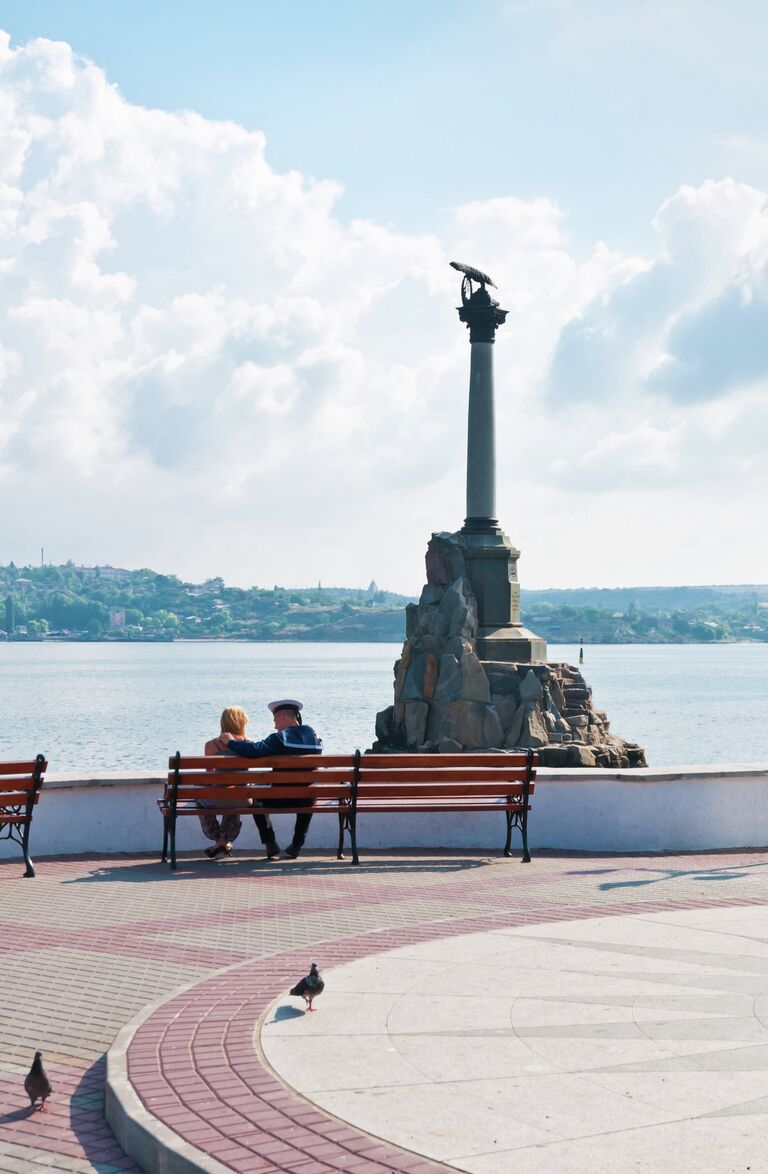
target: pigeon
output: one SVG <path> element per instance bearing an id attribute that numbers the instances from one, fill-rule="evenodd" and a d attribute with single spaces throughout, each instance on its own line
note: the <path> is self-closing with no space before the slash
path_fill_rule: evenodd
<path id="1" fill-rule="evenodd" d="M 321 994 L 325 986 L 324 981 L 319 973 L 317 963 L 312 962 L 309 975 L 301 979 L 290 991 L 290 996 L 303 997 L 307 1005 L 307 1010 L 311 1012 L 316 1009 L 312 1006 L 313 1000 Z"/>
<path id="2" fill-rule="evenodd" d="M 39 1098 L 41 1102 L 39 1107 L 40 1111 L 47 1111 L 45 1101 L 53 1090 L 42 1063 L 42 1055 L 41 1051 L 36 1051 L 30 1071 L 25 1078 L 24 1085 L 26 1091 L 30 1098 L 31 1105 L 34 1111 L 36 1102 Z"/>

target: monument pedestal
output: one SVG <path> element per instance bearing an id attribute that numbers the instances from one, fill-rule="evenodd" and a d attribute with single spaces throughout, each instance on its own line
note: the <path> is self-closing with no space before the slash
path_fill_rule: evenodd
<path id="1" fill-rule="evenodd" d="M 520 615 L 520 590 L 516 564 L 521 553 L 493 520 L 468 518 L 461 532 L 466 573 L 477 601 L 478 625 L 476 638 L 478 658 L 482 661 L 507 661 L 520 663 L 547 662 L 547 642 L 522 626 Z"/>

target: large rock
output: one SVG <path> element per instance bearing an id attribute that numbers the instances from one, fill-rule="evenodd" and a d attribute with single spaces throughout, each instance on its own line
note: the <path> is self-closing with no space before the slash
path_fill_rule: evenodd
<path id="1" fill-rule="evenodd" d="M 406 701 L 404 708 L 404 719 L 406 744 L 409 749 L 415 749 L 424 742 L 429 708 L 424 701 Z"/>
<path id="2" fill-rule="evenodd" d="M 518 709 L 517 700 L 513 695 L 510 694 L 497 698 L 492 694 L 492 700 L 495 704 L 495 708 L 504 730 L 509 732 Z"/>
<path id="3" fill-rule="evenodd" d="M 400 701 L 423 700 L 422 688 L 426 662 L 426 657 L 422 652 L 411 657 L 398 697 Z"/>
<path id="4" fill-rule="evenodd" d="M 568 766 L 585 767 L 587 768 L 596 766 L 596 758 L 595 751 L 591 748 L 584 745 L 579 744 L 568 747 Z"/>
<path id="5" fill-rule="evenodd" d="M 521 701 L 527 702 L 540 700 L 543 696 L 543 690 L 542 685 L 538 677 L 532 670 L 528 670 L 522 681 L 520 688 L 520 695 Z"/>
<path id="6" fill-rule="evenodd" d="M 375 730 L 377 740 L 383 743 L 388 743 L 392 741 L 394 729 L 394 706 L 390 706 L 376 714 L 376 721 Z"/>
<path id="7" fill-rule="evenodd" d="M 463 700 L 481 702 L 486 704 L 490 703 L 490 692 L 489 683 L 481 662 L 474 653 L 465 653 L 461 660 L 461 696 Z"/>
<path id="8" fill-rule="evenodd" d="M 525 748 L 535 748 L 545 745 L 549 740 L 549 735 L 540 710 L 530 702 L 525 713 L 518 745 Z"/>
<path id="9" fill-rule="evenodd" d="M 461 694 L 461 677 L 459 661 L 452 653 L 443 653 L 439 661 L 439 673 L 434 695 L 435 699 L 450 699 L 459 698 Z"/>
<path id="10" fill-rule="evenodd" d="M 485 662 L 484 666 L 492 693 L 501 696 L 509 695 L 519 699 L 521 679 L 518 673 L 516 664 L 505 664 L 501 662 Z"/>
<path id="11" fill-rule="evenodd" d="M 427 581 L 429 585 L 446 586 L 458 578 L 465 577 L 466 567 L 459 535 L 445 532 L 434 533 L 427 549 L 426 562 Z"/>
<path id="12" fill-rule="evenodd" d="M 426 654 L 424 674 L 422 685 L 422 695 L 425 700 L 430 700 L 434 694 L 438 678 L 438 661 L 437 656 L 430 652 Z"/>
<path id="13" fill-rule="evenodd" d="M 503 739 L 503 731 L 498 716 L 490 706 L 472 701 L 459 700 L 449 703 L 448 710 L 446 736 L 462 744 L 466 749 L 473 750 L 501 747 Z"/>
<path id="14" fill-rule="evenodd" d="M 426 729 L 426 736 L 429 741 L 438 741 L 446 735 L 449 728 L 448 719 L 449 700 L 434 700 L 430 703 Z"/>

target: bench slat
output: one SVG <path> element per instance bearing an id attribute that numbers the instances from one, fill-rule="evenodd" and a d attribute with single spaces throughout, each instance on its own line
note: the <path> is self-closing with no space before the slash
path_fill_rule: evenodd
<path id="1" fill-rule="evenodd" d="M 28 776 L 32 777 L 38 764 L 34 761 L 26 761 L 24 762 L 0 762 L 0 776 L 11 775 Z M 47 761 L 42 764 L 43 773 L 47 768 Z"/>
<path id="2" fill-rule="evenodd" d="M 526 775 L 525 770 L 514 769 L 500 770 L 491 770 L 483 768 L 467 769 L 450 768 L 446 769 L 434 767 L 430 768 L 409 770 L 404 768 L 387 771 L 378 769 L 369 770 L 361 767 L 359 778 L 360 783 L 380 784 L 404 782 L 452 782 L 458 785 L 470 785 L 474 782 L 492 782 L 502 786 L 506 780 L 524 782 Z"/>
<path id="3" fill-rule="evenodd" d="M 431 758 L 439 757 L 441 765 L 466 768 L 471 766 L 494 767 L 507 767 L 511 765 L 525 768 L 527 761 L 527 752 L 473 752 L 454 754 L 441 754 L 437 755 L 408 753 L 398 754 L 366 754 L 361 757 L 360 766 L 364 769 L 369 766 L 377 768 L 400 768 L 417 769 L 422 762 L 427 767 Z"/>
<path id="4" fill-rule="evenodd" d="M 287 770 L 230 771 L 225 769 L 213 771 L 206 770 L 197 772 L 183 771 L 179 773 L 179 785 L 249 785 L 258 784 L 293 785 L 297 784 L 312 785 L 316 783 L 351 784 L 354 772 L 350 769 L 331 769 L 327 771 Z M 168 783 L 173 784 L 176 775 L 172 771 L 168 776 Z"/>
<path id="5" fill-rule="evenodd" d="M 455 802 L 437 803 L 433 802 L 386 804 L 375 801 L 362 802 L 358 805 L 357 814 L 369 813 L 407 813 L 414 812 L 431 813 L 453 811 L 485 811 L 498 813 L 503 811 L 520 812 L 532 810 L 529 804 L 526 808 L 519 801 L 508 803 L 500 800 L 494 803 L 487 802 L 481 803 L 463 803 Z"/>
<path id="6" fill-rule="evenodd" d="M 311 810 L 312 814 L 321 814 L 325 812 L 346 814 L 350 811 L 349 805 L 340 800 L 330 800 L 320 799 L 309 808 L 305 805 L 295 805 L 287 801 L 285 806 L 281 804 L 278 808 L 274 804 L 264 803 L 256 808 L 249 805 L 228 806 L 218 810 L 219 815 L 224 811 L 241 815 L 260 814 L 289 814 L 306 813 Z M 191 814 L 217 813 L 215 808 L 201 808 L 195 801 L 187 801 L 177 806 L 176 815 Z M 157 804 L 161 811 L 171 811 L 171 805 L 167 799 L 158 799 Z"/>
<path id="7" fill-rule="evenodd" d="M 220 769 L 229 769 L 229 764 L 240 770 L 254 769 L 279 768 L 285 769 L 289 762 L 296 769 L 326 766 L 351 768 L 353 761 L 353 755 L 313 754 L 283 755 L 259 758 L 249 758 L 226 755 L 207 756 L 182 756 L 179 764 L 181 770 Z M 174 771 L 176 764 L 175 755 L 168 759 L 168 771 Z"/>
<path id="8" fill-rule="evenodd" d="M 197 786 L 193 787 L 179 786 L 177 793 L 178 801 L 206 800 L 230 802 L 246 802 L 250 800 L 262 802 L 274 798 L 279 802 L 283 800 L 298 799 L 310 800 L 351 798 L 351 787 L 332 785 L 314 785 L 310 787 L 283 787 L 282 785 L 278 788 L 253 786 L 245 788 L 209 787 Z"/>
<path id="9" fill-rule="evenodd" d="M 24 789 L 18 789 L 10 790 L 0 789 L 0 807 L 4 806 L 25 805 L 29 799 L 30 788 Z M 34 795 L 33 802 L 36 804 L 39 798 L 39 791 Z"/>
<path id="10" fill-rule="evenodd" d="M 435 784 L 418 782 L 407 785 L 403 784 L 385 785 L 371 785 L 361 782 L 358 787 L 358 801 L 368 798 L 388 799 L 441 797 L 452 798 L 463 795 L 470 797 L 481 797 L 504 796 L 514 793 L 519 793 L 523 788 L 519 785 L 508 785 L 504 783 L 480 783 L 466 782 L 453 785 L 448 783 Z M 528 790 L 533 791 L 533 785 Z"/>

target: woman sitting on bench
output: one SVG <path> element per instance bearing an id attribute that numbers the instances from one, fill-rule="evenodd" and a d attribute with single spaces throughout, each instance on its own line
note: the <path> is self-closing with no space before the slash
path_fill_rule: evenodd
<path id="1" fill-rule="evenodd" d="M 231 855 L 233 842 L 237 839 L 241 829 L 241 816 L 235 812 L 226 813 L 226 801 L 216 800 L 198 800 L 198 806 L 213 809 L 200 814 L 199 819 L 205 837 L 213 841 L 213 845 L 205 850 L 207 856 L 212 859 L 222 854 Z M 240 707 L 228 707 L 222 711 L 220 719 L 221 735 L 230 735 L 224 739 L 220 736 L 206 742 L 204 752 L 206 756 L 221 755 L 234 755 L 237 751 L 229 748 L 230 738 L 233 743 L 244 740 L 246 727 L 249 719 L 245 711 Z"/>

